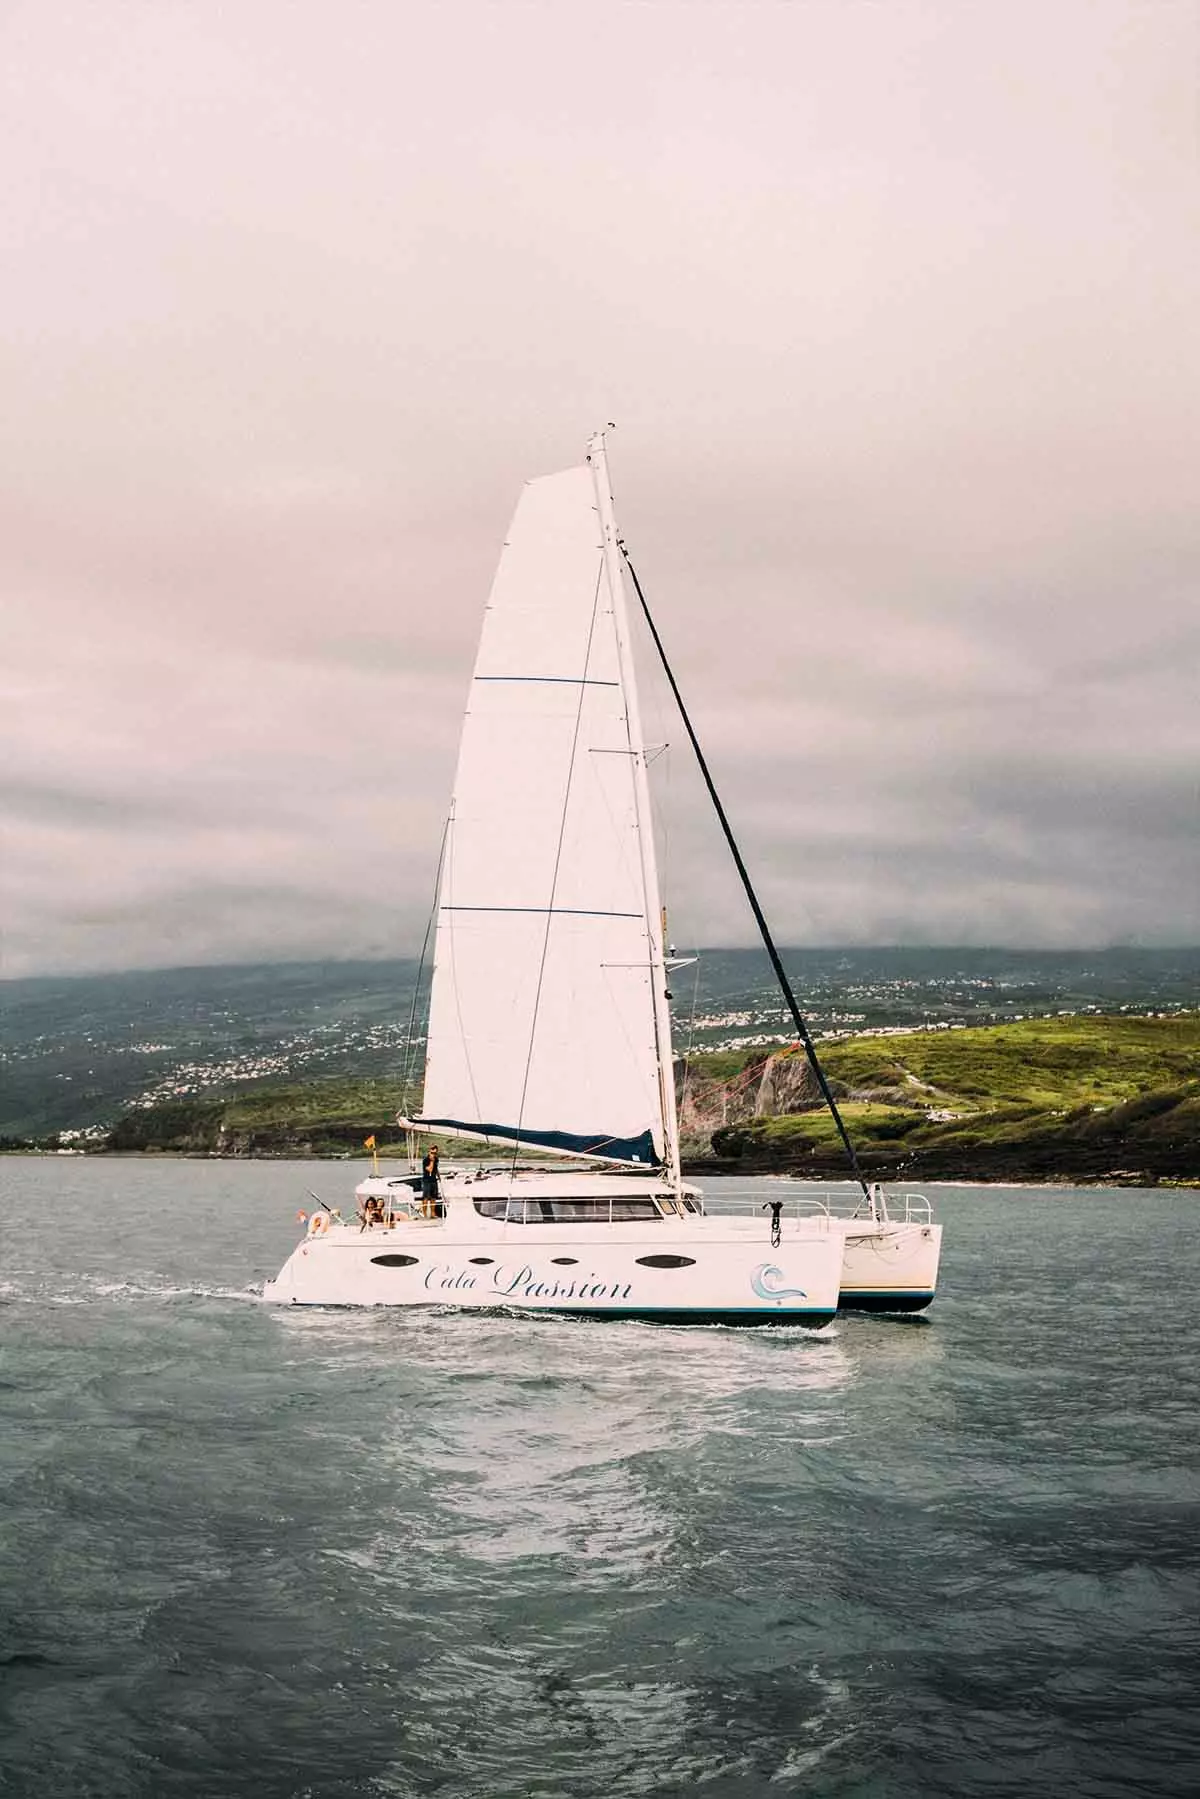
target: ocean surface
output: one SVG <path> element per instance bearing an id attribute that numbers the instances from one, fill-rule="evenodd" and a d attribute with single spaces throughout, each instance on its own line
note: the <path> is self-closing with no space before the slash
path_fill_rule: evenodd
<path id="1" fill-rule="evenodd" d="M 438 1794 L 454 1799 L 586 1799 L 630 1795 L 1185 1795 L 1200 1789 L 1200 1430 L 1200 1194 L 932 1188 L 946 1232 L 942 1292 L 927 1322 L 844 1317 L 822 1335 L 458 1315 L 272 1310 L 255 1293 L 292 1246 L 307 1188 L 344 1203 L 357 1171 L 345 1165 L 0 1159 L 0 1791 L 7 1795 L 311 1799 Z M 710 1183 L 710 1201 L 777 1191 L 777 1182 Z"/>

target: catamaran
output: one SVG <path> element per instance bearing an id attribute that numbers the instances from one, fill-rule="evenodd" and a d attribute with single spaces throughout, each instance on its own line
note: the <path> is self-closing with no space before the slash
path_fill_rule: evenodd
<path id="1" fill-rule="evenodd" d="M 596 436 L 583 465 L 525 485 L 491 589 L 466 714 L 440 872 L 423 1103 L 409 1130 L 484 1143 L 505 1159 L 451 1169 L 423 1193 L 418 1175 L 368 1180 L 357 1189 L 362 1213 L 351 1222 L 320 1208 L 264 1297 L 292 1304 L 496 1308 L 678 1324 L 827 1325 L 837 1309 L 846 1238 L 840 1224 L 825 1213 L 779 1221 L 706 1213 L 700 1191 L 682 1180 L 668 998 L 669 954 L 660 899 L 643 737 L 632 654 L 624 552 L 614 522 L 603 436 Z"/>

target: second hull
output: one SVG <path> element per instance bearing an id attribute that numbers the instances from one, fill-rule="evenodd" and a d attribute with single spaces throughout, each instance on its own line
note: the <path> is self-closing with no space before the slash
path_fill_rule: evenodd
<path id="1" fill-rule="evenodd" d="M 891 1313 L 914 1313 L 926 1310 L 936 1295 L 940 1258 L 942 1226 L 925 1223 L 883 1223 L 865 1228 L 860 1221 L 845 1221 L 842 1225 L 845 1235 L 839 1302 L 841 1309 Z"/>

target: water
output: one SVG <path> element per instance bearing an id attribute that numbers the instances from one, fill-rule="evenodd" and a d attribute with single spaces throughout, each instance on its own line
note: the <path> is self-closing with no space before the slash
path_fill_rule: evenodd
<path id="1" fill-rule="evenodd" d="M 16 1795 L 241 1796 L 266 1799 L 443 1794 L 452 1799 L 673 1795 L 1186 1794 L 1199 1787 L 1200 1559 L 1195 1302 L 1200 1266 L 1196 1194 L 942 1189 L 944 1293 L 929 1324 L 848 1317 L 820 1336 L 443 1315 L 273 1311 L 248 1291 L 285 1258 L 306 1186 L 343 1200 L 353 1171 L 326 1166 L 5 1159 L 0 1170 L 0 1791 Z M 712 1197 L 779 1189 L 748 1181 L 713 1189 Z"/>

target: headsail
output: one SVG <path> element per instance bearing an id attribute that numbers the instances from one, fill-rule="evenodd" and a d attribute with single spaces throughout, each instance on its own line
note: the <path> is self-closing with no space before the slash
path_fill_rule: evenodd
<path id="1" fill-rule="evenodd" d="M 515 513 L 491 593 L 463 729 L 439 900 L 422 1126 L 646 1165 L 675 1160 L 675 1126 L 658 892 L 646 795 L 645 757 L 628 645 L 625 603 L 601 445 L 595 443 L 587 466 L 527 483 Z"/>

